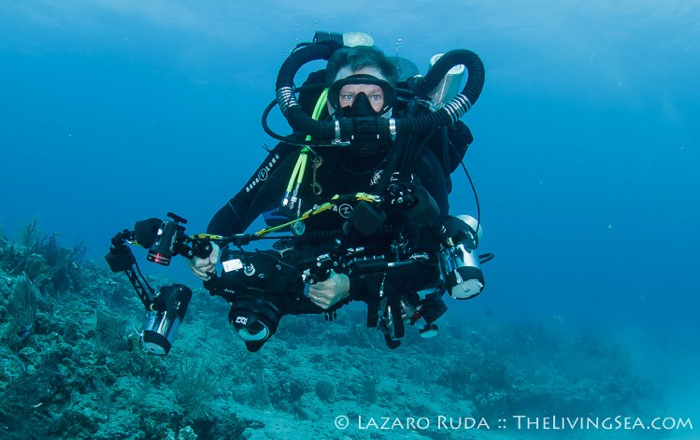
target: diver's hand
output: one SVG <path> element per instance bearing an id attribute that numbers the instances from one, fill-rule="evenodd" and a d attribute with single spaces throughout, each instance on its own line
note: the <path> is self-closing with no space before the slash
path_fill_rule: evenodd
<path id="1" fill-rule="evenodd" d="M 217 263 L 219 259 L 220 249 L 218 245 L 212 242 L 212 251 L 208 258 L 204 258 L 194 257 L 189 260 L 189 266 L 193 273 L 199 278 L 205 281 L 209 280 L 214 272 Z"/>
<path id="2" fill-rule="evenodd" d="M 348 276 L 344 274 L 338 274 L 331 270 L 331 276 L 325 281 L 314 284 L 309 287 L 309 297 L 312 302 L 323 309 L 327 309 L 343 299 L 349 297 L 350 285 L 350 280 Z"/>

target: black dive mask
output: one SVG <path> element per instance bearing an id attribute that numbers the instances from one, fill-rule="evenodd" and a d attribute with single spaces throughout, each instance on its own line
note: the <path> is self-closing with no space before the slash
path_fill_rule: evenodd
<path id="1" fill-rule="evenodd" d="M 392 109 L 396 95 L 395 89 L 387 82 L 373 76 L 364 74 L 357 74 L 337 81 L 333 83 L 329 90 L 328 97 L 328 101 L 332 108 L 339 114 L 348 117 L 345 113 L 348 107 L 355 107 L 360 95 L 364 95 L 368 105 L 362 104 L 362 111 L 368 112 L 362 116 L 382 116 Z M 347 106 L 343 107 L 341 101 L 341 92 L 345 86 L 353 86 L 351 85 L 363 86 L 364 91 L 359 92 L 351 106 Z M 369 91 L 370 88 L 381 89 L 381 93 L 383 100 L 383 107 L 377 112 L 371 107 L 371 100 L 376 99 L 375 95 Z M 368 97 L 368 92 L 372 95 Z"/>
<path id="2" fill-rule="evenodd" d="M 337 81 L 329 90 L 329 102 L 340 118 L 352 119 L 353 133 L 351 139 L 350 151 L 359 156 L 368 157 L 385 151 L 390 144 L 389 140 L 379 134 L 387 131 L 380 128 L 388 124 L 388 120 L 382 116 L 391 110 L 395 96 L 394 89 L 387 82 L 368 75 L 354 75 L 345 79 Z M 371 96 L 366 95 L 365 91 L 359 91 L 354 97 L 351 105 L 341 106 L 341 90 L 347 85 L 369 86 L 364 88 Z M 377 87 L 381 90 L 381 96 L 384 101 L 383 106 L 378 113 L 372 106 L 371 99 L 376 99 L 379 94 Z M 370 86 L 374 86 L 376 94 L 371 91 Z"/>

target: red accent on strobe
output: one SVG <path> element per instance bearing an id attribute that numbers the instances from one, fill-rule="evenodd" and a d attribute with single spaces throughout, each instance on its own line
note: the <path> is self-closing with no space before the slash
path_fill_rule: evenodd
<path id="1" fill-rule="evenodd" d="M 153 262 L 157 264 L 168 266 L 170 262 L 169 258 L 160 253 L 155 253 L 148 256 L 148 259 Z"/>

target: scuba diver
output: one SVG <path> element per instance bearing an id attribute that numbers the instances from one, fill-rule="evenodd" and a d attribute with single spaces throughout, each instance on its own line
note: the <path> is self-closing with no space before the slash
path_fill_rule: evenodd
<path id="1" fill-rule="evenodd" d="M 339 114 L 345 117 L 359 116 L 386 117 L 391 115 L 396 101 L 397 65 L 374 46 L 358 45 L 337 50 L 329 60 L 325 72 L 314 72 L 306 83 L 319 79 L 319 73 L 324 76 L 328 87 L 326 111 L 329 117 Z M 355 143 L 348 148 L 338 147 L 320 151 L 312 157 L 313 177 L 297 189 L 298 193 L 308 192 L 310 197 L 306 200 L 299 196 L 286 209 L 301 208 L 301 200 L 317 206 L 328 195 L 362 191 L 371 192 L 378 185 L 386 167 L 389 145 L 364 141 Z M 262 213 L 277 209 L 299 152 L 298 147 L 281 142 L 274 148 L 242 189 L 215 214 L 207 229 L 208 233 L 222 235 L 242 232 Z M 312 285 L 309 290 L 309 297 L 317 306 L 327 309 L 346 299 L 365 299 L 366 288 L 360 279 L 352 280 L 346 275 L 334 272 L 328 280 Z M 449 209 L 446 173 L 431 149 L 427 147 L 417 159 L 413 172 L 438 205 L 440 218 L 447 217 Z M 333 232 L 340 233 L 342 225 L 352 211 L 354 204 L 343 204 L 321 220 L 308 222 L 305 226 L 310 236 L 333 238 Z M 213 271 L 219 257 L 219 251 L 216 247 L 208 258 L 189 260 L 194 275 L 206 280 Z M 470 131 L 460 120 L 450 127 L 450 143 L 459 146 L 459 151 L 465 151 L 472 139 Z M 429 271 L 422 271 L 419 278 L 426 279 L 421 284 L 428 284 L 437 278 Z"/>
<path id="2" fill-rule="evenodd" d="M 340 34 L 316 32 L 313 42 L 299 44 L 279 69 L 275 99 L 263 113 L 263 129 L 279 141 L 241 190 L 214 215 L 205 234 L 185 236 L 182 218 L 169 213 L 170 220 L 151 219 L 137 223 L 134 231 L 125 230 L 114 237 L 107 259 L 113 271 L 125 271 L 150 314 L 141 341 L 152 353 L 167 354 L 192 293 L 185 285 L 167 286 L 157 292 L 137 280 L 140 271 L 125 243 L 149 247 L 149 261 L 167 265 L 174 254 L 188 257 L 190 268 L 212 295 L 221 296 L 230 303 L 229 323 L 250 351 L 258 351 L 275 332 L 280 319 L 287 314 L 325 314 L 327 320 L 335 319 L 337 310 L 353 300 L 367 303 L 367 326 L 380 328 L 390 349 L 398 347 L 406 326 L 422 322 L 421 337 L 437 335 L 436 320 L 448 310 L 441 297 L 447 292 L 454 299 L 472 299 L 485 288 L 480 264 L 494 257 L 475 253 L 481 236 L 479 201 L 476 216 L 450 216 L 448 196 L 452 188 L 450 176 L 460 164 L 473 138 L 468 127 L 459 120 L 479 98 L 484 81 L 484 69 L 477 55 L 467 50 L 455 50 L 433 58 L 429 72 L 423 78 L 411 61 L 396 57 L 386 57 L 367 34 L 354 33 Z M 267 116 L 278 105 L 294 132 L 282 137 L 267 126 Z M 301 87 L 295 87 L 294 76 L 306 63 L 326 59 L 326 69 L 311 73 Z M 246 252 L 241 247 L 261 238 L 275 238 L 274 250 Z M 243 232 L 262 214 L 268 227 L 251 235 Z M 465 71 L 469 71 L 465 86 L 460 88 Z M 280 231 L 289 233 L 281 237 L 268 235 Z"/>

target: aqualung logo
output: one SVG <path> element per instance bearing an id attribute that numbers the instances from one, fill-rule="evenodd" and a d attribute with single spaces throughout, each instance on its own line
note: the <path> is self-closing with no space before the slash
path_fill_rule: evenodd
<path id="1" fill-rule="evenodd" d="M 275 154 L 266 165 L 263 165 L 259 170 L 256 177 L 246 186 L 246 192 L 249 192 L 254 189 L 257 184 L 266 180 L 269 176 L 272 169 L 279 159 L 279 154 Z"/>
<path id="2" fill-rule="evenodd" d="M 248 319 L 247 317 L 240 316 L 236 318 L 235 322 L 236 324 L 240 324 L 247 325 Z"/>

